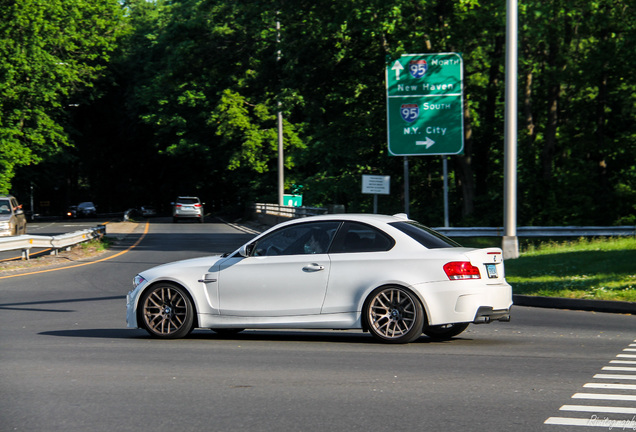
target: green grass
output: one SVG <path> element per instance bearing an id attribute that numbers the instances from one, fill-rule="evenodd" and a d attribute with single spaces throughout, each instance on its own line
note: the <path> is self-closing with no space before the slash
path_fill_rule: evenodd
<path id="1" fill-rule="evenodd" d="M 111 239 L 106 236 L 102 236 L 104 237 L 92 239 L 88 241 L 81 243 L 76 246 L 82 250 L 86 250 L 93 249 L 99 251 L 103 251 L 110 248 L 113 243 Z"/>
<path id="2" fill-rule="evenodd" d="M 529 242 L 522 246 L 519 259 L 505 261 L 506 278 L 512 286 L 515 294 L 584 299 L 631 301 L 636 301 L 636 238 L 610 238 L 608 239 L 582 239 L 571 241 L 563 241 Z"/>

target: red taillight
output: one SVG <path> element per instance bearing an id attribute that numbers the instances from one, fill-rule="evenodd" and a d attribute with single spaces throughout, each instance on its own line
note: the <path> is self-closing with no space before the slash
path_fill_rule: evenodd
<path id="1" fill-rule="evenodd" d="M 182 205 L 180 204 L 176 204 L 175 207 L 178 208 L 182 207 Z"/>
<path id="2" fill-rule="evenodd" d="M 480 273 L 478 268 L 474 266 L 469 262 L 449 262 L 443 266 L 444 271 L 450 280 L 478 279 L 480 279 Z"/>
<path id="3" fill-rule="evenodd" d="M 201 207 L 201 204 L 194 204 L 194 207 L 198 208 Z"/>

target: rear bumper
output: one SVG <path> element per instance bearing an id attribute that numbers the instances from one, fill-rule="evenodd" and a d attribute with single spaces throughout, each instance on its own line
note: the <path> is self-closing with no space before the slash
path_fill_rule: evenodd
<path id="1" fill-rule="evenodd" d="M 481 280 L 445 281 L 415 286 L 422 295 L 423 302 L 430 325 L 442 325 L 454 323 L 469 323 L 474 322 L 485 323 L 493 321 L 504 321 L 509 318 L 512 305 L 512 287 L 504 281 L 500 283 L 488 284 Z"/>
<path id="2" fill-rule="evenodd" d="M 496 310 L 491 307 L 483 306 L 477 310 L 473 322 L 475 324 L 485 324 L 494 321 L 510 322 L 510 308 Z"/>

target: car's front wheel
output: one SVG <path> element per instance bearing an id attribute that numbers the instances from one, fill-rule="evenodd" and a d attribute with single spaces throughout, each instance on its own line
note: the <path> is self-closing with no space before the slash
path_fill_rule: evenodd
<path id="1" fill-rule="evenodd" d="M 154 286 L 145 292 L 140 300 L 142 320 L 143 325 L 150 335 L 154 337 L 166 339 L 172 339 L 181 338 L 187 335 L 193 330 L 194 322 L 194 309 L 191 301 L 184 289 L 173 284 L 163 283 Z"/>
<path id="2" fill-rule="evenodd" d="M 388 286 L 375 289 L 370 295 L 365 303 L 363 311 L 368 330 L 374 338 L 386 343 L 408 343 L 415 340 L 421 335 L 424 321 L 424 310 L 419 300 L 407 289 L 397 286 Z"/>
<path id="3" fill-rule="evenodd" d="M 456 336 L 460 334 L 467 329 L 469 323 L 454 323 L 456 324 L 451 324 L 434 326 L 430 326 L 424 329 L 423 333 L 431 338 L 435 340 L 446 340 Z"/>

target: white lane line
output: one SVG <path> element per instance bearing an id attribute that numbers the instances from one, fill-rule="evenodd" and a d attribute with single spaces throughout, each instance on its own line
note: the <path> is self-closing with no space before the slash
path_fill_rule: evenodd
<path id="1" fill-rule="evenodd" d="M 622 358 L 636 358 L 636 355 L 628 354 L 619 354 L 615 357 Z"/>
<path id="2" fill-rule="evenodd" d="M 632 364 L 636 365 L 636 361 L 626 360 L 611 360 L 610 363 L 615 364 Z"/>
<path id="3" fill-rule="evenodd" d="M 585 388 L 607 389 L 624 390 L 636 390 L 636 385 L 620 384 L 595 383 L 588 383 L 582 386 Z"/>
<path id="4" fill-rule="evenodd" d="M 613 379 L 632 380 L 636 380 L 636 375 L 630 375 L 610 374 L 597 374 L 592 378 L 597 379 Z"/>
<path id="5" fill-rule="evenodd" d="M 636 372 L 636 367 L 620 367 L 606 366 L 602 368 L 602 370 L 613 371 L 625 371 Z"/>
<path id="6" fill-rule="evenodd" d="M 636 348 L 627 348 L 623 349 L 623 351 L 632 352 L 636 352 Z"/>
<path id="7" fill-rule="evenodd" d="M 609 394 L 587 393 L 577 393 L 572 396 L 573 399 L 578 399 L 601 400 L 610 400 L 631 401 L 636 401 L 636 395 L 631 395 Z"/>
<path id="8" fill-rule="evenodd" d="M 628 407 L 622 407 L 600 406 L 572 405 L 563 405 L 559 410 L 566 411 L 586 412 L 603 413 L 628 414 L 636 414 L 636 408 Z"/>

